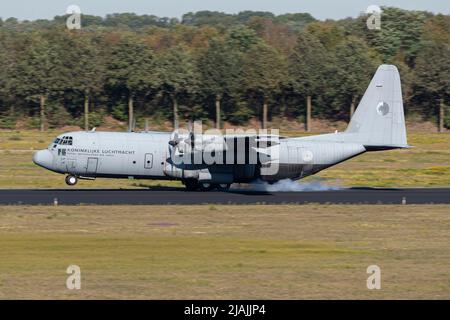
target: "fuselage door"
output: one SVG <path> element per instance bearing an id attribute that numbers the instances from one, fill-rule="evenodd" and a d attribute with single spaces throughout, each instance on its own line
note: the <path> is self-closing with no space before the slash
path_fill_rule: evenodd
<path id="1" fill-rule="evenodd" d="M 153 155 L 152 153 L 149 153 L 145 154 L 144 168 L 147 169 L 151 169 L 153 166 Z"/>
<path id="2" fill-rule="evenodd" d="M 98 158 L 89 157 L 87 161 L 86 174 L 95 174 L 97 172 L 98 162 Z"/>

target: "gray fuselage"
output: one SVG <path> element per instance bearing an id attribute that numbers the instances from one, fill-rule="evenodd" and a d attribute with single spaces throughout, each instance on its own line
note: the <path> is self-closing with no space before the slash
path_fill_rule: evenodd
<path id="1" fill-rule="evenodd" d="M 83 178 L 95 178 L 99 177 L 112 178 L 157 179 L 183 180 L 188 179 L 202 180 L 200 172 L 208 171 L 207 180 L 212 183 L 248 182 L 259 179 L 270 181 L 277 181 L 283 179 L 299 179 L 346 160 L 366 151 L 362 144 L 347 142 L 314 140 L 310 137 L 279 139 L 279 167 L 275 174 L 267 175 L 262 174 L 257 164 L 220 164 L 209 166 L 198 166 L 194 169 L 181 166 L 176 166 L 171 163 L 171 153 L 169 143 L 172 133 L 160 132 L 130 133 L 110 132 L 70 132 L 61 135 L 45 150 L 38 151 L 33 158 L 35 163 L 49 170 L 63 174 L 68 174 Z M 64 139 L 70 136 L 70 144 Z"/>

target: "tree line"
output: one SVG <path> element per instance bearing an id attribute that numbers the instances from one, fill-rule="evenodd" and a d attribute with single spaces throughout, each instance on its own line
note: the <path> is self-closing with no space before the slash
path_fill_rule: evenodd
<path id="1" fill-rule="evenodd" d="M 333 120 L 348 120 L 354 111 L 378 65 L 382 63 L 396 64 L 401 72 L 406 115 L 439 122 L 440 131 L 450 126 L 450 117 L 444 113 L 450 97 L 450 16 L 387 7 L 383 9 L 381 30 L 369 30 L 366 24 L 367 16 L 337 20 L 318 21 L 306 13 L 277 15 L 267 12 L 247 11 L 235 14 L 205 11 L 185 14 L 181 20 L 148 15 L 116 14 L 100 17 L 83 15 L 81 30 L 67 30 L 65 23 L 67 16 L 58 16 L 51 20 L 22 21 L 12 18 L 0 21 L 0 127 L 13 128 L 18 120 L 28 119 L 28 125 L 42 129 L 75 123 L 87 129 L 99 125 L 107 115 L 128 123 L 129 128 L 142 125 L 145 118 L 172 120 L 176 128 L 181 119 L 212 120 L 219 129 L 225 121 L 241 125 L 252 119 L 258 119 L 265 128 L 273 118 L 286 118 L 304 121 L 309 131 L 311 116 Z"/>

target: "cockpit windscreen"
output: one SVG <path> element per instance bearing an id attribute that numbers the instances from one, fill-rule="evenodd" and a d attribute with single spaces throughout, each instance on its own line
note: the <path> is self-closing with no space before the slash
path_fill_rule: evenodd
<path id="1" fill-rule="evenodd" d="M 54 142 L 54 144 L 65 145 L 72 145 L 73 143 L 73 138 L 70 136 L 64 136 L 61 138 L 56 138 Z"/>

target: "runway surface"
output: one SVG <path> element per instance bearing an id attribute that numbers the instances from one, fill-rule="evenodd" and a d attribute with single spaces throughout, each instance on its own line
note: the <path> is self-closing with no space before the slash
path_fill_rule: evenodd
<path id="1" fill-rule="evenodd" d="M 450 188 L 419 189 L 415 188 L 402 189 L 360 188 L 352 188 L 339 190 L 323 191 L 277 192 L 263 192 L 240 190 L 233 190 L 229 192 L 189 192 L 179 188 L 163 188 L 159 187 L 148 189 L 71 189 L 21 190 L 0 190 L 0 204 L 7 204 L 48 205 L 56 202 L 60 205 L 88 204 L 111 205 L 117 204 L 142 205 L 146 204 L 151 205 L 178 204 L 182 205 L 197 204 L 303 204 L 307 203 L 334 204 L 450 204 Z"/>

